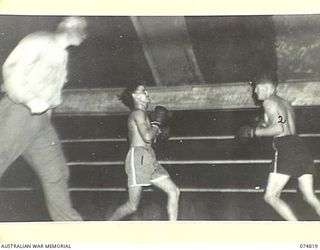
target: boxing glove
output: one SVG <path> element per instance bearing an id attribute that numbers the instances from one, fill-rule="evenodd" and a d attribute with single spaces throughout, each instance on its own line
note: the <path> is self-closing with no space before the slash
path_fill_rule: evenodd
<path id="1" fill-rule="evenodd" d="M 255 116 L 251 118 L 249 122 L 250 126 L 255 127 L 266 127 L 266 124 L 264 118 L 264 114 L 262 113 L 260 114 Z"/>
<path id="2" fill-rule="evenodd" d="M 158 135 L 157 140 L 163 141 L 167 141 L 170 137 L 170 127 L 166 126 L 166 127 L 161 128 L 161 133 Z"/>
<path id="3" fill-rule="evenodd" d="M 255 136 L 255 128 L 247 125 L 240 127 L 236 136 L 236 139 L 241 143 L 246 143 Z"/>
<path id="4" fill-rule="evenodd" d="M 165 107 L 161 106 L 156 106 L 154 111 L 151 115 L 151 125 L 160 128 L 166 124 L 168 120 L 168 111 Z"/>

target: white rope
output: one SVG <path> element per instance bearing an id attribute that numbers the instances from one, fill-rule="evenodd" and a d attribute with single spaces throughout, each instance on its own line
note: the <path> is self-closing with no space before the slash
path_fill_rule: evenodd
<path id="1" fill-rule="evenodd" d="M 235 135 L 222 135 L 220 136 L 174 136 L 169 138 L 169 141 L 174 141 L 193 140 L 231 140 L 235 139 Z M 91 143 L 98 142 L 124 142 L 128 140 L 125 138 L 87 138 L 85 139 L 65 139 L 60 141 L 63 143 L 88 143 L 93 142 Z M 305 138 L 320 137 L 320 134 L 299 134 L 299 136 Z"/>
<path id="2" fill-rule="evenodd" d="M 203 165 L 212 165 L 213 168 L 215 164 L 216 165 L 225 165 L 246 164 L 251 164 L 249 165 L 258 164 L 269 164 L 273 161 L 270 159 L 258 159 L 254 160 L 184 160 L 186 161 L 180 160 L 181 161 L 175 160 L 177 161 L 171 160 L 160 160 L 159 163 L 165 165 L 192 165 L 196 164 Z M 74 162 L 70 162 L 66 164 L 69 166 L 113 166 L 124 165 L 124 161 L 110 161 L 92 162 L 82 161 L 76 162 L 78 161 Z M 320 163 L 320 159 L 315 159 L 314 161 L 315 165 Z"/>
<path id="3" fill-rule="evenodd" d="M 265 189 L 255 188 L 240 189 L 218 188 L 180 188 L 180 192 L 191 193 L 262 193 L 266 190 Z M 119 188 L 114 187 L 106 188 L 85 188 L 75 187 L 73 188 L 69 188 L 69 191 L 74 192 L 123 192 L 128 191 L 126 190 L 128 189 L 119 187 Z M 28 191 L 26 192 L 34 191 L 35 189 L 31 187 L 0 187 L 0 192 L 15 192 Z M 286 193 L 295 193 L 298 191 L 294 189 L 285 189 L 281 192 Z M 149 192 L 154 191 L 150 188 L 145 188 L 144 191 Z M 320 193 L 320 190 L 315 190 L 315 193 Z"/>

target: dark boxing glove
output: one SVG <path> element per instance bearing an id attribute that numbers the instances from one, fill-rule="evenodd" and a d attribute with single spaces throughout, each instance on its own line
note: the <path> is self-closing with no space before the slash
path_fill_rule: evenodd
<path id="1" fill-rule="evenodd" d="M 249 122 L 250 126 L 255 127 L 266 127 L 266 125 L 264 119 L 264 114 L 262 113 L 260 114 L 259 114 L 251 118 Z"/>
<path id="2" fill-rule="evenodd" d="M 168 119 L 168 111 L 165 107 L 161 106 L 156 106 L 154 111 L 151 115 L 151 125 L 160 128 L 164 126 L 167 123 Z"/>
<path id="3" fill-rule="evenodd" d="M 243 126 L 238 130 L 237 136 L 236 134 L 236 139 L 241 143 L 246 143 L 255 136 L 255 128 L 247 125 Z"/>
<path id="4" fill-rule="evenodd" d="M 166 127 L 161 128 L 161 133 L 158 135 L 157 140 L 158 141 L 165 141 L 169 140 L 170 136 L 170 127 L 166 126 Z"/>

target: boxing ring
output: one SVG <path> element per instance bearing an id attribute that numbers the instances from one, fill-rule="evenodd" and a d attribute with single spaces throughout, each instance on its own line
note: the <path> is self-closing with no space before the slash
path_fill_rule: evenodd
<path id="1" fill-rule="evenodd" d="M 154 146 L 159 161 L 169 172 L 173 180 L 179 187 L 181 192 L 179 216 L 180 220 L 282 220 L 263 200 L 263 194 L 273 156 L 272 140 L 268 138 L 257 138 L 244 145 L 237 142 L 234 135 L 240 126 L 251 122 L 253 117 L 260 115 L 261 110 L 252 100 L 249 83 L 237 83 L 213 86 L 148 88 L 154 105 L 159 104 L 166 106 L 172 111 L 171 125 L 171 136 L 168 141 L 159 143 Z M 69 187 L 75 208 L 88 220 L 102 220 L 105 213 L 110 213 L 126 199 L 126 177 L 124 169 L 124 161 L 128 148 L 126 123 L 129 111 L 115 97 L 122 89 L 104 90 L 67 90 L 65 94 L 66 102 L 54 112 L 53 120 L 61 139 L 70 171 Z M 41 185 L 34 174 L 26 167 L 26 163 L 19 159 L 7 172 L 1 181 L 0 198 L 7 201 L 1 205 L 1 221 L 20 221 L 49 220 L 42 197 Z M 318 170 L 320 162 L 319 96 L 309 95 L 318 89 L 318 82 L 301 82 L 297 83 L 284 83 L 279 85 L 279 95 L 289 99 L 295 107 L 298 133 L 308 145 Z M 145 188 L 140 212 L 128 220 L 166 220 L 165 195 L 152 188 Z M 317 220 L 316 216 L 308 206 L 301 201 L 301 196 L 297 194 L 295 182 L 290 181 L 284 191 L 283 198 L 294 204 L 302 220 Z M 320 182 L 316 175 L 315 180 L 315 191 L 320 194 Z"/>

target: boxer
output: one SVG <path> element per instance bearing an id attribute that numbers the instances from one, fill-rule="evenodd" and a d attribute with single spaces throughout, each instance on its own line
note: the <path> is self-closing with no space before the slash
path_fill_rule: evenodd
<path id="1" fill-rule="evenodd" d="M 170 177 L 167 171 L 160 165 L 156 159 L 155 153 L 152 148 L 152 144 L 155 138 L 161 134 L 161 130 L 166 124 L 168 117 L 168 110 L 161 106 L 157 106 L 151 117 L 151 122 L 147 114 L 147 109 L 150 102 L 150 98 L 146 88 L 142 85 L 127 88 L 121 95 L 120 98 L 125 105 L 129 107 L 132 111 L 128 119 L 128 136 L 130 148 L 125 161 L 125 169 L 128 179 L 128 190 L 129 196 L 128 201 L 116 210 L 109 220 L 119 220 L 137 211 L 141 196 L 143 186 L 148 186 L 153 185 L 164 191 L 168 196 L 167 211 L 171 221 L 177 220 L 178 212 L 179 190 Z"/>
<path id="2" fill-rule="evenodd" d="M 281 193 L 291 176 L 297 178 L 299 187 L 302 193 L 304 200 L 313 207 L 317 214 L 320 216 L 320 202 L 314 193 L 313 181 L 313 177 L 315 173 L 315 169 L 313 160 L 306 146 L 296 133 L 295 116 L 294 110 L 290 104 L 276 94 L 276 90 L 277 82 L 267 78 L 263 78 L 255 83 L 255 93 L 258 99 L 263 101 L 264 115 L 264 121 L 260 126 L 256 127 L 245 126 L 239 129 L 238 138 L 243 142 L 255 136 L 260 137 L 269 136 L 273 137 L 273 145 L 275 152 L 275 158 L 273 163 L 272 170 L 269 174 L 264 198 L 266 202 L 272 206 L 280 216 L 286 220 L 295 221 L 297 218 L 287 203 L 280 198 Z"/>

